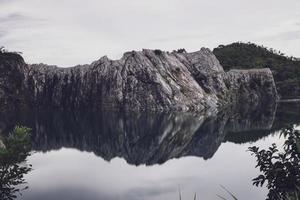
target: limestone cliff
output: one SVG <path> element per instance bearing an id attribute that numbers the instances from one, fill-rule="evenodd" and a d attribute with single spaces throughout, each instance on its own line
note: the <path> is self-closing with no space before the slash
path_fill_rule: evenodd
<path id="1" fill-rule="evenodd" d="M 165 52 L 158 50 L 149 50 L 126 52 L 120 60 L 113 60 L 103 57 L 89 65 L 85 65 L 68 68 L 62 68 L 41 64 L 28 65 L 24 63 L 23 59 L 17 60 L 10 58 L 5 59 L 5 54 L 0 61 L 0 103 L 1 108 L 21 107 L 56 108 L 64 110 L 84 109 L 89 110 L 114 109 L 121 110 L 179 110 L 184 111 L 191 110 L 195 111 L 216 110 L 222 106 L 241 102 L 246 103 L 270 103 L 275 102 L 277 95 L 276 89 L 272 74 L 269 69 L 234 71 L 225 72 L 219 62 L 209 49 L 203 48 L 197 52 L 189 53 L 183 51 Z"/>

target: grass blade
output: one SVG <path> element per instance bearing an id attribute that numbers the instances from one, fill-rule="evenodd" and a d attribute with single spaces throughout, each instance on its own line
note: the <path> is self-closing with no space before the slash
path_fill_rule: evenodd
<path id="1" fill-rule="evenodd" d="M 234 200 L 238 200 L 234 195 L 233 193 L 232 193 L 222 185 L 220 185 L 229 195 L 230 193 L 230 195 Z"/>

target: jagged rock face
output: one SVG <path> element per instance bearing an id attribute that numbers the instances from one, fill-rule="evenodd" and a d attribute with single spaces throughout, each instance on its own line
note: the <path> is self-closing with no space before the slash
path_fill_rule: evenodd
<path id="1" fill-rule="evenodd" d="M 13 110 L 15 105 L 22 106 L 24 103 L 25 99 L 22 90 L 23 83 L 25 76 L 24 69 L 25 71 L 25 65 L 24 61 L 22 57 L 18 55 L 10 53 L 6 53 L 8 54 L 0 54 L 0 110 L 4 109 L 4 108 L 8 110 Z"/>
<path id="2" fill-rule="evenodd" d="M 145 50 L 138 52 L 126 52 L 120 60 L 111 60 L 105 57 L 89 65 L 77 66 L 70 68 L 61 68 L 42 64 L 26 65 L 18 72 L 23 76 L 21 88 L 28 104 L 34 107 L 51 108 L 57 108 L 65 110 L 84 109 L 94 110 L 107 109 L 130 110 L 180 110 L 184 111 L 191 110 L 197 111 L 214 110 L 223 105 L 236 103 L 241 101 L 251 103 L 266 101 L 275 101 L 277 96 L 276 89 L 271 71 L 266 69 L 251 71 L 235 71 L 225 72 L 214 55 L 207 49 L 203 48 L 195 53 L 177 52 L 168 53 L 157 50 Z M 4 92 L 0 99 L 6 96 Z M 10 79 L 4 75 L 0 76 Z"/>
<path id="3" fill-rule="evenodd" d="M 247 70 L 230 70 L 226 75 L 225 82 L 230 90 L 231 91 L 230 95 L 231 101 L 237 101 L 241 103 L 246 102 L 252 102 L 256 103 L 260 102 L 268 104 L 273 101 L 277 99 L 277 93 L 273 76 L 269 68 L 259 70 L 255 69 Z"/>

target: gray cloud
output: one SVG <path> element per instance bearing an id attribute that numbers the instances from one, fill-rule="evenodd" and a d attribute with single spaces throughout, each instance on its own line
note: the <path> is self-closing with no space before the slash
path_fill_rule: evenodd
<path id="1" fill-rule="evenodd" d="M 275 34 L 271 34 L 267 36 L 262 37 L 262 40 L 271 40 L 285 42 L 289 42 L 294 43 L 298 40 L 300 39 L 300 29 L 295 29 L 297 30 L 286 31 L 279 33 Z M 277 49 L 281 51 L 283 50 L 279 49 Z M 271 45 L 270 47 L 272 47 Z"/>
<path id="2" fill-rule="evenodd" d="M 16 0 L 0 0 L 0 4 L 10 3 Z"/>
<path id="3" fill-rule="evenodd" d="M 282 39 L 285 40 L 296 40 L 300 39 L 300 29 L 298 30 L 290 31 L 282 33 L 278 35 L 277 36 L 277 37 Z"/>
<path id="4" fill-rule="evenodd" d="M 150 42 L 165 42 L 181 40 L 195 40 L 204 38 L 209 36 L 209 34 L 200 34 L 196 35 L 188 34 L 184 34 L 186 35 L 181 35 L 166 37 L 161 37 L 155 38 L 149 41 Z"/>
<path id="5" fill-rule="evenodd" d="M 89 200 L 96 200 L 103 199 L 112 200 L 115 198 L 104 194 L 100 194 L 99 192 L 91 190 L 92 189 L 86 188 L 80 188 L 73 186 L 72 188 L 71 186 L 68 188 L 64 187 L 58 188 L 52 189 L 54 188 L 48 188 L 48 190 L 44 191 L 35 191 L 35 193 L 28 191 L 30 192 L 21 199 L 28 200 L 38 200 L 42 199 L 44 200 L 65 199 L 80 200 L 84 199 Z"/>
<path id="6" fill-rule="evenodd" d="M 295 24 L 296 26 L 300 26 L 300 22 L 296 22 Z"/>
<path id="7" fill-rule="evenodd" d="M 4 37 L 6 34 L 6 32 L 1 30 L 0 31 L 0 38 Z"/>
<path id="8" fill-rule="evenodd" d="M 158 186 L 146 187 L 137 187 L 123 194 L 124 199 L 132 200 L 149 199 L 153 198 L 154 196 L 158 196 L 162 194 L 169 193 L 175 193 L 177 192 L 177 188 L 174 184 L 172 188 L 171 186 L 163 187 L 163 188 Z"/>
<path id="9" fill-rule="evenodd" d="M 300 22 L 292 27 L 289 22 L 299 21 L 300 0 L 293 0 L 288 4 L 282 1 L 276 0 L 270 4 L 271 0 L 262 1 L 258 0 L 249 1 L 245 0 L 212 1 L 200 0 L 172 0 L 172 4 L 167 0 L 116 0 L 112 1 L 98 0 L 49 0 L 37 1 L 33 0 L 21 1 L 0 0 L 1 11 L 0 16 L 0 42 L 10 49 L 24 52 L 25 59 L 29 62 L 41 62 L 63 66 L 69 66 L 91 62 L 104 55 L 115 58 L 130 50 L 139 50 L 143 48 L 170 50 L 184 48 L 190 51 L 198 50 L 203 46 L 213 48 L 221 44 L 225 44 L 237 41 L 249 41 L 254 42 L 278 49 L 289 54 L 296 56 L 300 55 L 299 33 L 295 28 Z"/>
<path id="10" fill-rule="evenodd" d="M 10 41 L 6 46 L 9 48 L 10 44 L 8 44 L 11 42 L 16 42 L 16 43 L 21 41 L 24 40 L 23 36 L 27 34 L 25 33 L 31 31 L 34 29 L 38 27 L 40 27 L 46 24 L 46 20 L 41 18 L 35 18 L 21 13 L 15 12 L 14 13 L 10 13 L 5 15 L 0 16 L 0 40 L 1 44 L 4 40 L 4 44 L 6 42 L 6 38 L 10 38 Z"/>
<path id="11" fill-rule="evenodd" d="M 25 20 L 26 18 L 26 17 L 18 13 L 13 13 L 5 16 L 1 16 L 0 19 L 0 23 L 8 23 L 12 21 L 18 21 Z"/>
<path id="12" fill-rule="evenodd" d="M 21 13 L 11 13 L 6 15 L 0 16 L 0 25 L 3 24 L 14 24 L 18 23 L 20 25 L 18 26 L 23 26 L 24 24 L 33 23 L 36 25 L 41 24 L 47 20 L 41 18 L 37 18 L 31 17 Z"/>

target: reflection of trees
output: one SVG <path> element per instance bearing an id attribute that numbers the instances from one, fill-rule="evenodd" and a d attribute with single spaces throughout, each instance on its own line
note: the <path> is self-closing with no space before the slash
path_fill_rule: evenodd
<path id="1" fill-rule="evenodd" d="M 278 147 L 274 144 L 267 150 L 261 150 L 255 146 L 248 148 L 254 154 L 257 159 L 257 166 L 260 170 L 263 173 L 257 177 L 253 179 L 253 184 L 257 186 L 262 186 L 265 182 L 269 191 L 267 200 L 273 200 L 288 199 L 295 200 L 300 198 L 300 132 L 292 128 L 288 128 L 281 132 L 286 139 L 283 148 L 283 152 L 279 152 Z"/>
<path id="2" fill-rule="evenodd" d="M 13 131 L 8 138 L 4 139 L 3 143 L 0 147 L 0 200 L 11 200 L 17 197 L 23 190 L 27 189 L 27 186 L 24 186 L 25 182 L 24 175 L 31 171 L 31 165 L 26 165 L 25 162 L 31 148 L 29 134 L 29 129 L 22 127 L 17 126 Z"/>

